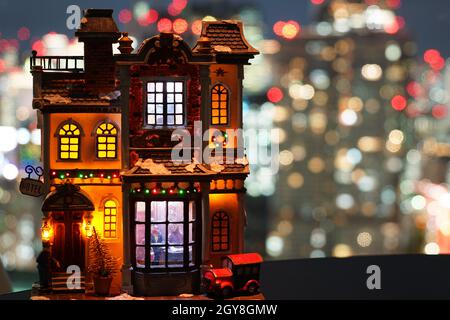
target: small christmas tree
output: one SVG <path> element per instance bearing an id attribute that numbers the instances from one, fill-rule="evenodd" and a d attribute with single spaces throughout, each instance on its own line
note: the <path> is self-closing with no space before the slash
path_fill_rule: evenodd
<path id="1" fill-rule="evenodd" d="M 102 277 L 109 277 L 116 273 L 118 269 L 118 262 L 116 258 L 111 255 L 110 251 L 103 238 L 101 238 L 93 226 L 93 233 L 89 240 L 89 264 L 88 271 L 95 276 Z"/>

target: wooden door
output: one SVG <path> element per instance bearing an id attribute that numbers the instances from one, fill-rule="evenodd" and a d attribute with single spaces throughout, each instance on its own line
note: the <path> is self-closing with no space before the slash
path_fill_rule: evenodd
<path id="1" fill-rule="evenodd" d="M 85 244 L 82 232 L 82 223 L 83 211 L 69 211 L 65 212 L 53 213 L 54 233 L 54 239 L 52 251 L 52 255 L 60 264 L 60 269 L 54 267 L 55 272 L 56 271 L 66 272 L 68 266 L 73 265 L 78 265 L 83 272 L 85 265 Z"/>

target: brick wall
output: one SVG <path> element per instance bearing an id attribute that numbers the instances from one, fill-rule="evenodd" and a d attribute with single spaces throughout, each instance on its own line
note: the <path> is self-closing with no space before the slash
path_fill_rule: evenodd
<path id="1" fill-rule="evenodd" d="M 111 92 L 115 86 L 115 65 L 113 60 L 112 45 L 111 40 L 94 38 L 95 39 L 84 40 L 84 50 L 86 86 L 88 90 L 95 94 Z"/>

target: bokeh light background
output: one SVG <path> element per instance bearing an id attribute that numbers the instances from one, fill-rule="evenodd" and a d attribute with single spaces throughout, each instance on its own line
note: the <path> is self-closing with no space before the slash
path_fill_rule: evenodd
<path id="1" fill-rule="evenodd" d="M 192 45 L 200 33 L 202 19 L 240 19 L 244 21 L 246 38 L 262 52 L 246 70 L 244 112 L 244 128 L 272 132 L 259 137 L 258 144 L 250 153 L 266 153 L 272 142 L 279 144 L 280 171 L 274 173 L 269 166 L 253 165 L 246 185 L 248 192 L 246 203 L 248 219 L 247 250 L 262 252 L 267 259 L 338 257 L 361 254 L 412 253 L 440 254 L 450 252 L 450 172 L 448 166 L 450 151 L 449 119 L 450 43 L 444 31 L 450 21 L 450 3 L 444 0 L 357 0 L 247 1 L 156 0 L 152 1 L 77 1 L 81 7 L 113 8 L 116 21 L 120 29 L 128 32 L 136 44 L 159 31 L 174 31 Z M 7 0 L 0 0 L 0 255 L 2 263 L 13 279 L 15 290 L 27 288 L 35 278 L 35 257 L 40 250 L 41 200 L 19 194 L 18 186 L 26 165 L 39 165 L 40 135 L 32 107 L 32 83 L 28 59 L 33 49 L 40 55 L 83 55 L 83 48 L 74 37 L 74 31 L 66 28 L 66 10 L 71 1 L 44 1 L 29 3 Z"/>

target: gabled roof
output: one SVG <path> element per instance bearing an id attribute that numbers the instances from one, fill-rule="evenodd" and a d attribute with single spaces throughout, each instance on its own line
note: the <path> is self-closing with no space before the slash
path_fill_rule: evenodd
<path id="1" fill-rule="evenodd" d="M 200 39 L 206 37 L 210 42 L 212 47 L 216 53 L 231 55 L 257 55 L 259 52 L 247 42 L 243 33 L 243 27 L 242 22 L 233 20 L 222 20 L 220 21 L 203 21 Z M 197 43 L 193 50 L 194 53 L 199 51 L 199 44 Z"/>

